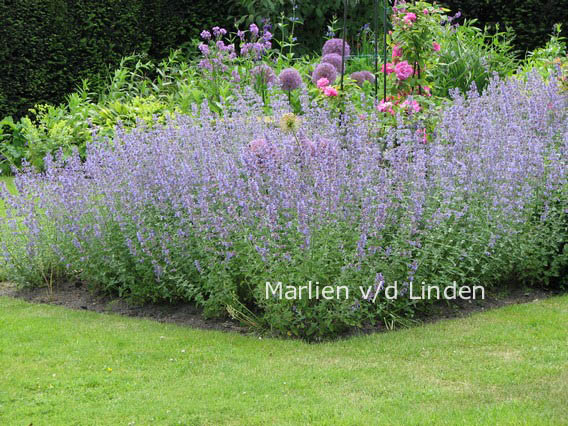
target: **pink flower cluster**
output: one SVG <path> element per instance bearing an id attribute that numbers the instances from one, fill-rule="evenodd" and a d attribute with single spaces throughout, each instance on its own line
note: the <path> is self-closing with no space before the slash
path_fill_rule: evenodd
<path id="1" fill-rule="evenodd" d="M 389 101 L 381 100 L 378 105 L 377 108 L 380 112 L 388 112 L 392 115 L 396 114 L 395 113 L 393 108 L 394 106 L 393 102 Z"/>
<path id="2" fill-rule="evenodd" d="M 406 99 L 401 105 L 403 108 L 411 113 L 419 112 L 422 109 L 417 101 L 412 99 L 410 100 Z"/>
<path id="3" fill-rule="evenodd" d="M 402 61 L 398 63 L 397 63 L 394 69 L 395 74 L 396 72 L 397 79 L 401 81 L 405 80 L 409 78 L 413 75 L 414 71 L 413 67 L 406 61 Z"/>
<path id="4" fill-rule="evenodd" d="M 318 88 L 322 90 L 323 94 L 328 97 L 333 97 L 338 96 L 338 90 L 333 87 L 329 85 L 330 81 L 326 78 L 319 78 L 316 84 Z"/>
<path id="5" fill-rule="evenodd" d="M 408 26 L 412 26 L 413 22 L 415 22 L 417 18 L 415 13 L 407 13 L 404 17 L 403 19 L 406 25 L 407 24 Z"/>

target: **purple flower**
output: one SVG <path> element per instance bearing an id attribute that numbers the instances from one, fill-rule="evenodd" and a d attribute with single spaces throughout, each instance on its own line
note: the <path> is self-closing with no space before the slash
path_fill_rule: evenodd
<path id="1" fill-rule="evenodd" d="M 343 39 L 333 38 L 328 40 L 327 40 L 323 46 L 322 51 L 323 56 L 334 53 L 341 56 L 343 51 Z M 350 57 L 350 48 L 349 44 L 345 41 L 345 57 Z"/>
<path id="2" fill-rule="evenodd" d="M 279 78 L 280 85 L 283 90 L 288 91 L 294 90 L 300 87 L 302 83 L 302 79 L 299 72 L 294 68 L 287 68 L 280 73 Z"/>
<path id="3" fill-rule="evenodd" d="M 240 76 L 240 75 L 237 69 L 234 69 L 231 74 L 233 79 L 232 81 L 236 83 L 239 83 L 241 79 Z"/>
<path id="4" fill-rule="evenodd" d="M 277 78 L 272 68 L 265 64 L 261 64 L 251 69 L 250 73 L 253 78 L 253 81 L 267 86 L 271 86 L 276 82 Z"/>
<path id="5" fill-rule="evenodd" d="M 322 63 L 328 63 L 333 65 L 338 73 L 341 73 L 342 65 L 342 56 L 338 54 L 334 53 L 329 53 L 331 54 L 324 55 L 321 60 Z"/>
<path id="6" fill-rule="evenodd" d="M 249 29 L 251 33 L 253 36 L 257 36 L 259 32 L 259 29 L 257 25 L 253 23 L 249 26 Z"/>
<path id="7" fill-rule="evenodd" d="M 327 79 L 330 84 L 334 83 L 337 77 L 337 73 L 336 69 L 332 64 L 328 63 L 319 63 L 316 67 L 312 75 L 312 80 L 316 85 L 319 80 L 323 78 Z"/>
<path id="8" fill-rule="evenodd" d="M 200 43 L 198 46 L 198 48 L 203 55 L 206 56 L 210 54 L 209 46 L 203 43 Z"/>
<path id="9" fill-rule="evenodd" d="M 375 77 L 371 72 L 364 70 L 362 71 L 355 72 L 350 75 L 351 79 L 355 80 L 358 86 L 362 87 L 365 81 L 367 81 L 370 83 L 374 83 L 375 81 Z"/>
<path id="10" fill-rule="evenodd" d="M 205 30 L 200 33 L 201 38 L 205 39 L 203 40 L 207 40 L 211 39 L 211 33 L 209 31 Z"/>

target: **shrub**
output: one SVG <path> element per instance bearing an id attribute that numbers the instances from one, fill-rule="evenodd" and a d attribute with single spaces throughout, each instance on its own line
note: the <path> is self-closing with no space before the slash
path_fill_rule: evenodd
<path id="1" fill-rule="evenodd" d="M 0 15 L 2 19 L 0 31 L 0 117 L 11 115 L 19 118 L 30 108 L 39 103 L 59 104 L 84 79 L 89 79 L 92 90 L 101 91 L 107 82 L 108 67 L 117 66 L 122 58 L 135 53 L 144 54 L 157 61 L 168 55 L 170 49 L 182 47 L 198 36 L 200 29 L 216 22 L 227 23 L 226 13 L 219 15 L 220 5 L 226 11 L 225 1 L 167 0 L 152 1 L 124 0 L 9 0 L 0 3 Z"/>
<path id="2" fill-rule="evenodd" d="M 547 274 L 551 285 L 566 284 L 566 240 L 568 123 L 566 98 L 559 95 L 556 87 L 533 75 L 526 80 L 492 81 L 483 96 L 471 91 L 466 99 L 460 95 L 446 109 L 434 141 L 425 145 L 408 126 L 392 130 L 380 144 L 371 142 L 375 124 L 347 106 L 341 127 L 326 109 L 309 107 L 305 94 L 300 97 L 305 115 L 300 119 L 290 114 L 286 98 L 273 94 L 273 111 L 276 124 L 282 118 L 284 128 L 262 119 L 262 105 L 256 97 L 239 98 L 234 114 L 221 121 L 204 108 L 198 117 L 180 117 L 152 130 L 142 125 L 129 134 L 118 129 L 114 143 L 91 143 L 84 164 L 77 154 L 67 160 L 46 158 L 46 172 L 23 171 L 16 177 L 18 195 L 1 192 L 8 211 L 1 246 L 12 278 L 36 286 L 53 275 L 82 280 L 99 289 L 140 300 L 193 300 L 203 306 L 207 315 L 219 316 L 227 313 L 272 332 L 314 339 L 333 336 L 349 328 L 382 322 L 400 324 L 425 302 L 408 298 L 409 283 L 495 285 L 514 277 L 530 283 Z M 298 287 L 309 282 L 348 286 L 350 299 L 286 300 L 265 296 L 265 281 Z M 381 287 L 398 281 L 398 298 L 390 301 L 381 294 L 375 302 L 364 299 L 358 286 Z"/>
<path id="3" fill-rule="evenodd" d="M 461 11 L 463 16 L 467 19 L 476 19 L 484 26 L 494 27 L 499 24 L 501 28 L 510 27 L 516 35 L 514 45 L 521 57 L 528 51 L 544 45 L 549 37 L 554 25 L 558 23 L 564 23 L 568 21 L 568 10 L 565 3 L 551 0 L 517 0 L 513 6 L 509 0 L 445 0 L 441 2 L 455 12 Z"/>

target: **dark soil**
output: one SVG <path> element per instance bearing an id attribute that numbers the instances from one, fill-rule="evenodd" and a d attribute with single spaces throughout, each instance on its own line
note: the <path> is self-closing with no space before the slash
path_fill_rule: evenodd
<path id="1" fill-rule="evenodd" d="M 201 329 L 214 330 L 242 333 L 250 333 L 251 329 L 229 319 L 219 320 L 204 318 L 200 309 L 193 304 L 187 303 L 156 303 L 137 305 L 120 298 L 91 292 L 86 286 L 79 284 L 60 284 L 50 292 L 45 288 L 29 288 L 19 289 L 10 283 L 0 283 L 0 295 L 22 299 L 29 302 L 58 305 L 77 310 L 87 310 L 102 313 L 111 313 L 134 317 L 143 317 L 162 322 L 179 324 Z M 498 291 L 487 289 L 485 300 L 454 300 L 449 303 L 443 300 L 427 306 L 427 308 L 418 313 L 415 319 L 419 322 L 434 322 L 441 319 L 463 317 L 474 313 L 509 305 L 532 302 L 554 296 L 561 293 L 545 289 L 530 288 L 506 287 Z M 366 327 L 361 330 L 353 330 L 342 337 L 386 331 L 385 324 L 380 324 L 374 327 Z"/>
<path id="2" fill-rule="evenodd" d="M 162 322 L 173 323 L 203 329 L 229 331 L 243 333 L 249 332 L 249 329 L 231 320 L 221 320 L 205 319 L 200 309 L 193 304 L 185 303 L 157 303 L 138 305 L 116 297 L 94 293 L 85 286 L 80 284 L 60 284 L 50 292 L 45 288 L 27 288 L 19 289 L 10 283 L 0 283 L 0 296 L 5 296 L 17 298 L 33 303 L 40 303 L 63 306 L 71 309 L 92 311 L 100 313 L 111 313 L 134 317 L 143 317 Z"/>

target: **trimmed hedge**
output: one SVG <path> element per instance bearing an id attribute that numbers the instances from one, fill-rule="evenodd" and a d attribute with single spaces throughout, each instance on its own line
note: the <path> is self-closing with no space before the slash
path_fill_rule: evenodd
<path id="1" fill-rule="evenodd" d="M 463 18 L 470 19 L 477 18 L 481 26 L 486 25 L 493 26 L 498 23 L 503 30 L 507 25 L 514 30 L 516 35 L 514 45 L 521 55 L 528 51 L 544 45 L 550 37 L 554 24 L 559 23 L 563 24 L 563 35 L 568 37 L 568 0 L 521 0 L 513 2 L 509 0 L 442 0 L 442 3 L 455 12 L 461 11 Z"/>
<path id="2" fill-rule="evenodd" d="M 98 90 L 105 81 L 108 68 L 117 65 L 122 57 L 134 53 L 147 53 L 152 58 L 157 59 L 167 55 L 170 48 L 176 48 L 198 36 L 202 28 L 226 22 L 219 15 L 227 16 L 223 0 L 5 0 L 0 5 L 0 14 L 2 21 L 0 28 L 0 117 L 7 115 L 19 117 L 35 104 L 44 102 L 60 103 L 84 77 L 90 80 L 92 89 Z"/>

